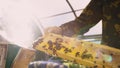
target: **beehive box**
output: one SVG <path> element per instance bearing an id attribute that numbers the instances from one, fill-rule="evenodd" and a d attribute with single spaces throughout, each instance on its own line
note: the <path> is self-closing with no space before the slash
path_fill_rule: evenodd
<path id="1" fill-rule="evenodd" d="M 6 59 L 7 55 L 7 46 L 9 45 L 1 43 L 0 46 L 0 68 L 5 68 Z"/>
<path id="2" fill-rule="evenodd" d="M 28 49 L 24 48 L 21 48 L 19 52 L 14 60 L 14 61 L 11 68 L 28 68 L 29 63 L 34 59 L 35 54 L 35 50 Z"/>

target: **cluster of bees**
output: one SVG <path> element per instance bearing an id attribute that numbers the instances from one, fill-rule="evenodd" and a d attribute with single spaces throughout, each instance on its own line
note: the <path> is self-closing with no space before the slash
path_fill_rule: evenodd
<path id="1" fill-rule="evenodd" d="M 57 51 L 60 51 L 62 48 L 62 52 L 64 52 L 64 54 L 68 54 L 69 53 L 70 54 L 71 52 L 72 56 L 81 58 L 82 59 L 93 59 L 94 58 L 92 54 L 89 54 L 89 51 L 86 49 L 84 49 L 84 51 L 82 53 L 79 51 L 74 52 L 75 47 L 68 47 L 63 44 L 62 43 L 66 42 L 61 38 L 56 38 L 55 41 L 49 40 L 46 42 L 47 43 L 42 46 L 43 49 L 52 51 L 53 55 L 56 55 L 57 57 Z M 44 40 L 43 38 L 38 40 L 33 44 L 34 46 L 35 47 L 41 43 L 45 41 Z M 96 62 L 93 63 L 96 65 L 92 68 L 98 68 L 98 65 L 97 67 Z M 102 68 L 105 68 L 105 66 L 104 64 Z M 96 60 L 98 57 L 96 58 L 95 56 Z M 72 61 L 75 62 L 75 61 L 76 60 Z M 105 63 L 105 61 L 102 62 Z M 117 67 L 120 68 L 120 66 Z M 82 44 L 82 43 L 81 42 L 81 44 Z M 72 55 L 72 53 L 73 53 L 73 54 Z"/>
<path id="2" fill-rule="evenodd" d="M 72 52 L 75 47 L 69 48 L 66 47 L 68 46 L 64 46 L 61 44 L 63 41 L 63 39 L 61 38 L 56 38 L 55 42 L 54 42 L 50 40 L 47 42 L 48 46 L 47 48 L 47 45 L 41 46 L 46 50 L 50 50 L 54 53 L 52 54 L 57 56 L 57 53 L 55 53 L 59 50 L 63 49 L 65 54 L 69 53 L 73 53 Z M 80 51 L 76 52 L 74 56 L 77 57 L 81 57 L 83 59 L 87 59 L 91 58 L 92 59 L 93 58 L 92 54 L 87 54 L 88 50 L 87 52 L 87 48 L 80 56 L 80 52 L 78 52 Z M 41 41 L 40 42 L 41 44 Z"/>

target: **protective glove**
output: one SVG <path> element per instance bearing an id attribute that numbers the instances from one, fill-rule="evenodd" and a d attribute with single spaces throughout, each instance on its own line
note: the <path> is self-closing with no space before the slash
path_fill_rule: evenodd
<path id="1" fill-rule="evenodd" d="M 62 35 L 62 29 L 60 27 L 54 26 L 53 27 L 49 27 L 45 29 L 45 32 L 48 33 L 53 33 Z"/>
<path id="2" fill-rule="evenodd" d="M 87 31 L 85 30 L 84 30 L 80 32 L 80 30 L 82 27 L 83 25 L 84 27 L 84 24 L 80 22 L 80 21 L 76 19 L 76 20 L 68 22 L 64 24 L 63 23 L 60 27 L 54 26 L 56 27 L 50 27 L 46 29 L 47 31 L 52 33 L 59 34 L 61 35 L 70 37 L 75 36 L 79 34 L 81 34 L 81 35 L 85 33 Z"/>

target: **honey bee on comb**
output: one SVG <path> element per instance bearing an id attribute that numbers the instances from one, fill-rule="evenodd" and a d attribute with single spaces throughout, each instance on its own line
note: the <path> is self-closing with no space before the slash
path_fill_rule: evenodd
<path id="1" fill-rule="evenodd" d="M 42 51 L 52 55 L 55 55 L 66 60 L 73 61 L 78 64 L 81 64 L 87 66 L 89 68 L 119 68 L 120 66 L 120 59 L 118 59 L 120 56 L 120 50 L 118 49 L 112 48 L 108 46 L 94 43 L 80 40 L 73 38 L 59 35 L 51 33 L 46 34 L 43 38 L 41 43 L 38 41 L 39 44 L 33 44 L 33 47 L 34 49 Z"/>

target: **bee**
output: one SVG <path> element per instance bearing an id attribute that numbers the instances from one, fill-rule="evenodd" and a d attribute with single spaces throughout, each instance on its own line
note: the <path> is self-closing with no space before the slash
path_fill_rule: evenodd
<path id="1" fill-rule="evenodd" d="M 51 50 L 53 49 L 53 43 L 50 39 L 48 42 L 49 47 L 47 48 Z"/>
<path id="2" fill-rule="evenodd" d="M 62 38 L 56 38 L 55 42 L 54 43 L 56 50 L 60 50 L 62 47 L 61 42 L 62 44 L 63 40 Z"/>
<path id="3" fill-rule="evenodd" d="M 60 50 L 62 48 L 61 44 L 57 43 L 53 43 L 57 46 L 55 46 L 56 50 Z"/>
<path id="4" fill-rule="evenodd" d="M 76 52 L 75 57 L 79 57 L 80 56 L 80 52 Z"/>
<path id="5" fill-rule="evenodd" d="M 54 47 L 53 49 L 52 52 L 53 50 L 53 55 L 56 55 L 57 57 L 56 49 Z"/>
<path id="6" fill-rule="evenodd" d="M 64 52 L 66 53 L 71 52 L 72 52 L 71 49 L 65 48 Z"/>
<path id="7" fill-rule="evenodd" d="M 92 54 L 87 54 L 88 50 L 87 49 L 82 53 L 81 58 L 83 59 L 85 59 L 88 58 L 86 59 L 93 58 Z"/>

